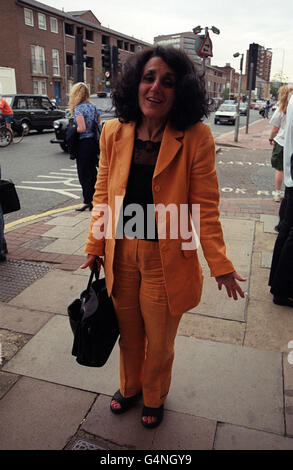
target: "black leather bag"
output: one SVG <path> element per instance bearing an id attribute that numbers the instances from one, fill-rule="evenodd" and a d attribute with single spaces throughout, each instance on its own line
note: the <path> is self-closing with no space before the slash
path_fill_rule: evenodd
<path id="1" fill-rule="evenodd" d="M 74 336 L 72 355 L 76 357 L 76 361 L 82 365 L 92 367 L 102 367 L 107 361 L 110 355 L 119 335 L 119 330 L 116 315 L 112 301 L 107 292 L 105 282 L 105 278 L 99 279 L 99 273 L 95 267 L 90 276 L 87 289 L 81 293 L 80 298 L 75 300 L 67 309 L 71 326 Z M 96 279 L 93 281 L 94 274 Z"/>
<path id="2" fill-rule="evenodd" d="M 18 211 L 20 208 L 20 204 L 17 192 L 14 183 L 10 180 L 4 180 L 0 179 L 0 203 L 2 208 L 3 214 L 12 213 L 10 212 Z"/>
<path id="3" fill-rule="evenodd" d="M 72 160 L 76 159 L 77 155 L 78 146 L 79 136 L 77 132 L 77 127 L 73 120 L 70 120 L 65 132 L 65 141 L 68 147 L 68 151 L 70 156 L 71 161 Z"/>

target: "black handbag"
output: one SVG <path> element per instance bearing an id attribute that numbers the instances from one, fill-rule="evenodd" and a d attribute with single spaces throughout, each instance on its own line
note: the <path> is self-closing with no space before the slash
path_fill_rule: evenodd
<path id="1" fill-rule="evenodd" d="M 0 179 L 0 203 L 2 208 L 3 214 L 7 214 L 12 212 L 17 211 L 20 209 L 20 204 L 17 192 L 14 183 L 10 180 L 4 180 Z"/>
<path id="2" fill-rule="evenodd" d="M 77 155 L 79 136 L 77 130 L 77 126 L 74 122 L 73 119 L 69 119 L 69 124 L 65 131 L 65 143 L 67 144 L 70 157 L 71 161 L 72 160 L 76 159 Z"/>
<path id="3" fill-rule="evenodd" d="M 119 335 L 119 330 L 116 315 L 111 297 L 108 296 L 105 283 L 105 278 L 99 279 L 99 273 L 95 263 L 89 279 L 87 289 L 81 293 L 80 298 L 75 300 L 67 309 L 71 326 L 74 336 L 72 355 L 76 357 L 76 361 L 82 365 L 92 367 L 102 367 L 107 361 L 110 355 Z M 93 281 L 94 275 L 96 279 Z"/>

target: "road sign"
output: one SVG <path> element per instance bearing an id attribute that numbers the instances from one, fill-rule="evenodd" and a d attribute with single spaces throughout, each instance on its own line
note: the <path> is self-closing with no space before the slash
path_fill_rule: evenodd
<path id="1" fill-rule="evenodd" d="M 212 48 L 212 42 L 210 38 L 208 31 L 204 37 L 202 44 L 198 51 L 198 55 L 200 55 L 206 57 L 213 57 Z"/>

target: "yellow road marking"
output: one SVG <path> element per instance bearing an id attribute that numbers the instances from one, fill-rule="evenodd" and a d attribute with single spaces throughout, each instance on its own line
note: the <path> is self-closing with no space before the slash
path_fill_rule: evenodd
<path id="1" fill-rule="evenodd" d="M 50 210 L 40 214 L 37 214 L 30 216 L 5 224 L 6 229 L 14 227 L 20 224 L 35 220 L 39 218 L 41 218 L 58 213 L 63 212 L 74 209 L 80 207 L 81 204 L 77 204 L 79 205 L 75 205 L 62 208 L 58 209 Z"/>

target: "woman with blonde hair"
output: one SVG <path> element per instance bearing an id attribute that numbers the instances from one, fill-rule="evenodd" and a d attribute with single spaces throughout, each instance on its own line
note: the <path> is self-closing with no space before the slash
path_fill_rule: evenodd
<path id="1" fill-rule="evenodd" d="M 98 157 L 98 146 L 96 138 L 96 127 L 100 122 L 100 111 L 90 101 L 90 97 L 89 90 L 85 83 L 79 82 L 72 86 L 69 101 L 69 107 L 77 126 L 77 132 L 79 136 L 76 151 L 76 158 L 78 175 L 80 183 L 82 187 L 84 205 L 76 210 L 83 211 L 87 209 L 91 210 L 95 184 L 97 175 Z"/>
<path id="2" fill-rule="evenodd" d="M 276 202 L 280 202 L 281 196 L 281 188 L 283 180 L 283 158 L 284 136 L 286 120 L 286 112 L 288 104 L 290 94 L 293 90 L 293 86 L 284 85 L 280 87 L 278 95 L 279 101 L 279 106 L 275 111 L 270 121 L 273 126 L 269 139 L 270 144 L 273 145 L 273 150 L 271 160 L 272 167 L 276 169 L 275 178 L 275 190 L 273 193 L 273 197 Z"/>

